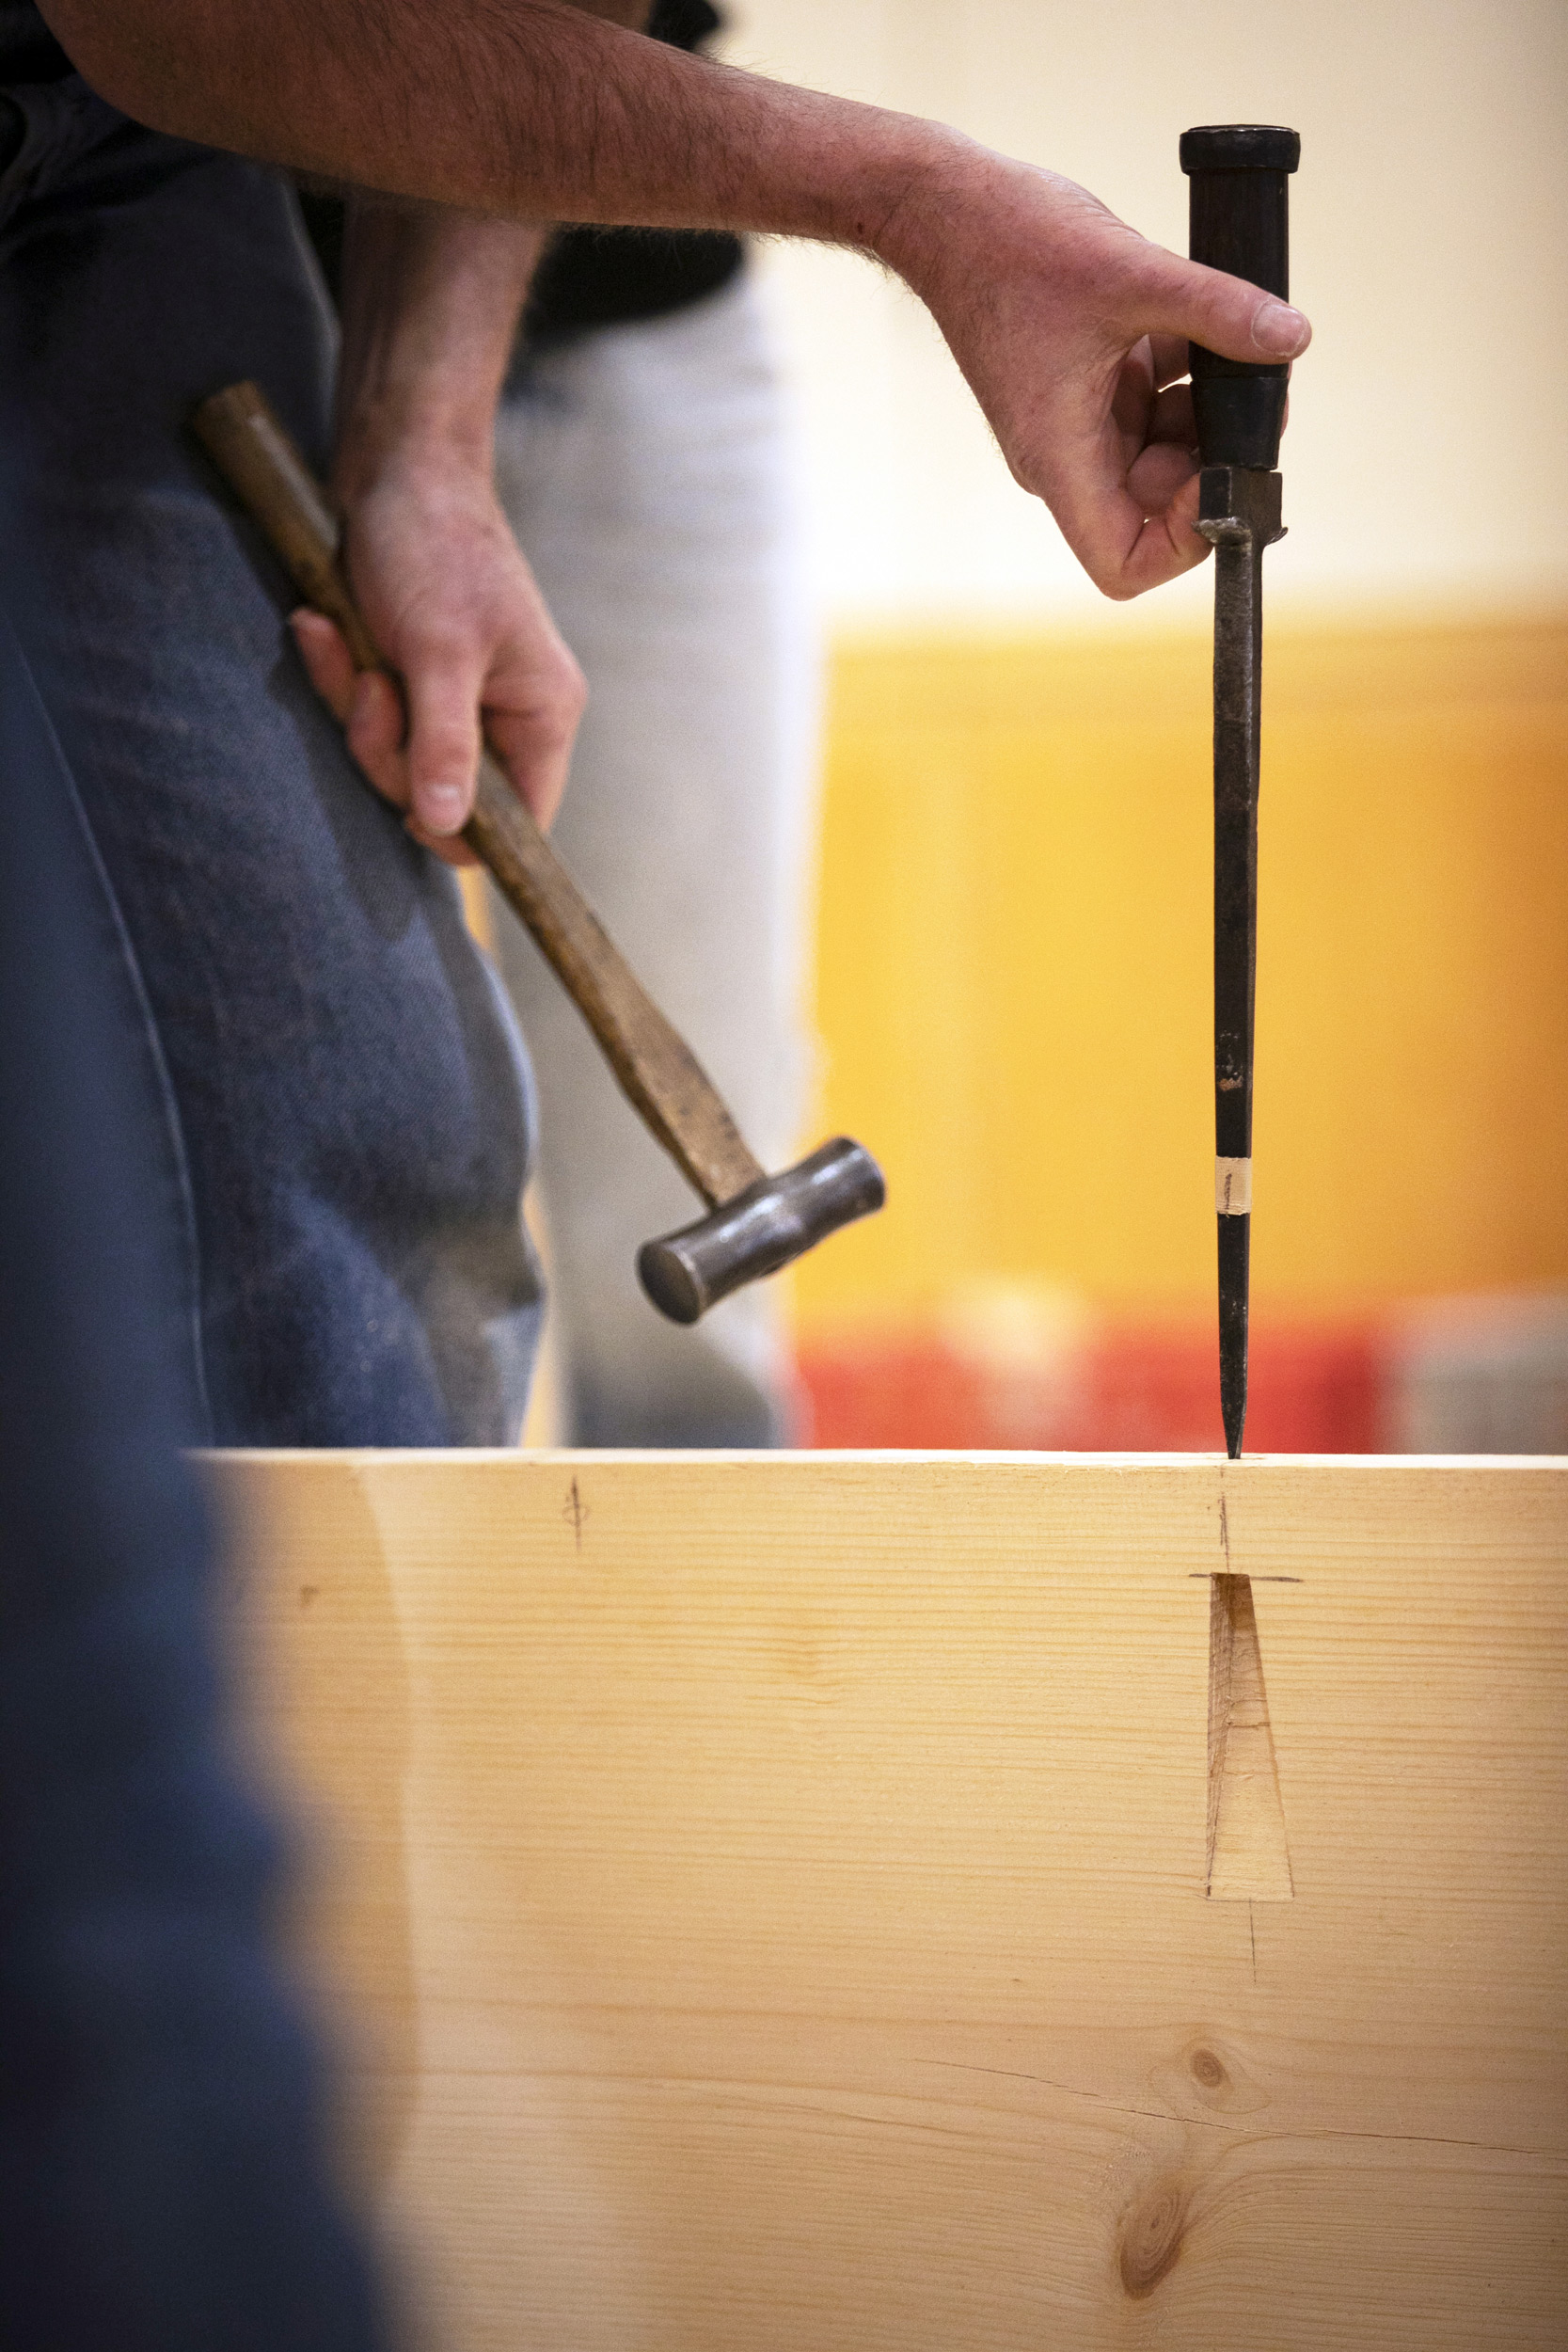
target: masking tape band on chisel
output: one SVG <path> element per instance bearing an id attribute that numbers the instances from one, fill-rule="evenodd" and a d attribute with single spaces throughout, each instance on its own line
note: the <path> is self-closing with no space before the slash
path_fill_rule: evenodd
<path id="1" fill-rule="evenodd" d="M 1215 1201 L 1217 1214 L 1238 1216 L 1250 1214 L 1252 1206 L 1252 1163 L 1250 1157 L 1220 1157 L 1215 1161 Z"/>

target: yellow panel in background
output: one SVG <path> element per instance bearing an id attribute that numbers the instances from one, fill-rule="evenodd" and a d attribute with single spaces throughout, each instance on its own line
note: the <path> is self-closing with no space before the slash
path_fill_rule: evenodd
<path id="1" fill-rule="evenodd" d="M 803 1263 L 795 1293 L 802 1324 L 918 1316 L 974 1279 L 1059 1283 L 1110 1303 L 1181 1309 L 1209 1300 L 1213 1250 L 1210 1009 L 1211 790 L 1207 642 L 1132 635 L 1082 640 L 905 637 L 842 647 L 835 663 L 829 741 L 818 981 L 827 1074 L 822 1126 L 856 1133 L 884 1159 L 890 1208 Z M 1255 1295 L 1263 1307 L 1328 1311 L 1398 1296 L 1568 1279 L 1568 623 L 1270 631 L 1265 680 L 1256 1135 Z"/>

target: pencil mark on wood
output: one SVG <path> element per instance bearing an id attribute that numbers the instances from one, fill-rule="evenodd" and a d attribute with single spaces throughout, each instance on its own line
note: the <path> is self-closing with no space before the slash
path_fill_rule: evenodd
<path id="1" fill-rule="evenodd" d="M 1257 1958 L 1255 1905 L 1249 1898 L 1249 1933 L 1250 1941 L 1252 1979 L 1255 1986 L 1258 1980 L 1258 1964 Z"/>
<path id="2" fill-rule="evenodd" d="M 1227 1571 L 1230 1565 L 1230 1549 L 1227 1502 L 1222 1485 L 1219 1507 L 1219 1524 L 1220 1539 Z"/>
<path id="3" fill-rule="evenodd" d="M 583 1525 L 590 1515 L 589 1507 L 580 1496 L 578 1479 L 574 1474 L 562 1515 L 572 1525 L 577 1552 L 581 1552 Z"/>
<path id="4" fill-rule="evenodd" d="M 1299 1585 L 1307 1581 L 1301 1577 L 1280 1574 L 1251 1575 L 1247 1581 L 1253 1583 L 1259 1582 Z M 1214 1571 L 1188 1571 L 1186 1581 L 1210 1581 Z"/>

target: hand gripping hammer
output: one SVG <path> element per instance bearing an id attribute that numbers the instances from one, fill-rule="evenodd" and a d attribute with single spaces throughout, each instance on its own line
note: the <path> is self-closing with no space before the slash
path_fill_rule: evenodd
<path id="1" fill-rule="evenodd" d="M 709 1214 L 640 1249 L 639 1277 L 651 1302 L 672 1320 L 689 1325 L 730 1291 L 781 1269 L 834 1231 L 881 1207 L 886 1193 L 880 1169 L 861 1144 L 839 1136 L 780 1174 L 768 1175 L 752 1154 L 706 1073 L 632 974 L 533 818 L 487 751 L 482 757 L 475 811 L 462 836 L 488 868 L 588 1023 L 622 1089 L 655 1136 L 708 1206 Z M 211 396 L 192 416 L 193 430 L 277 555 L 304 600 L 337 623 L 360 670 L 384 666 L 351 596 L 338 557 L 340 531 L 325 494 L 266 398 L 254 384 L 241 383 Z"/>

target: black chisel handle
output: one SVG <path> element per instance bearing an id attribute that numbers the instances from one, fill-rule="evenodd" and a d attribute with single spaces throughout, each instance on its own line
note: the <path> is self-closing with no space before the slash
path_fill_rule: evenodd
<path id="1" fill-rule="evenodd" d="M 1299 163 L 1300 138 L 1294 131 L 1277 126 L 1232 125 L 1192 128 L 1181 136 L 1179 160 L 1190 182 L 1190 258 L 1246 280 L 1286 301 L 1289 297 L 1288 179 Z M 1205 467 L 1228 465 L 1272 472 L 1277 462 L 1288 389 L 1289 366 L 1232 361 L 1194 343 L 1189 346 L 1200 458 Z"/>

